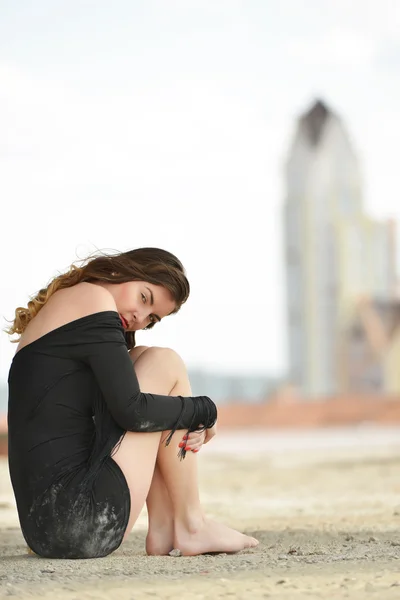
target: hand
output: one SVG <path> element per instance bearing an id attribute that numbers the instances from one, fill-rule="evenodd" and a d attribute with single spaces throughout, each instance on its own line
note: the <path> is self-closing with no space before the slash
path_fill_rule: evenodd
<path id="1" fill-rule="evenodd" d="M 205 434 L 205 439 L 204 443 L 208 443 L 217 433 L 217 426 L 216 423 L 213 427 L 206 429 Z"/>
<path id="2" fill-rule="evenodd" d="M 206 443 L 212 439 L 216 434 L 216 424 L 211 428 L 207 429 L 204 431 L 195 431 L 185 435 L 179 445 L 180 449 L 184 447 L 187 451 L 192 451 L 195 453 L 199 451 L 204 443 Z"/>

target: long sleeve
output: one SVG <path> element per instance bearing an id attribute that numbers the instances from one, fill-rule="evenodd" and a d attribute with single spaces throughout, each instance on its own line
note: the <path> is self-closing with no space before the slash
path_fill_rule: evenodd
<path id="1" fill-rule="evenodd" d="M 90 352 L 86 359 L 92 370 L 108 408 L 115 421 L 124 429 L 131 431 L 145 431 L 150 432 L 174 429 L 196 429 L 202 424 L 207 427 L 212 426 L 215 422 L 217 414 L 215 404 L 206 396 L 194 397 L 167 396 L 140 392 L 138 380 L 126 347 L 123 343 L 114 342 L 102 343 Z"/>
<path id="2" fill-rule="evenodd" d="M 142 392 L 127 349 L 122 327 L 117 313 L 110 311 L 97 313 L 81 320 L 82 324 L 79 333 L 79 342 L 75 339 L 73 350 L 69 349 L 74 355 L 90 367 L 105 403 L 116 423 L 124 430 L 148 432 L 182 429 L 193 431 L 201 427 L 208 428 L 215 424 L 217 416 L 217 409 L 213 401 L 206 396 L 188 397 L 160 395 Z"/>

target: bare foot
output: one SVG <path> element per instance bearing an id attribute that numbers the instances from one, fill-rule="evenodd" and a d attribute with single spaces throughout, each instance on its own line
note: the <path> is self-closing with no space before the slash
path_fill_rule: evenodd
<path id="1" fill-rule="evenodd" d="M 153 556 L 162 555 L 168 555 L 174 546 L 173 523 L 161 527 L 157 527 L 153 525 L 150 525 L 146 539 L 146 553 Z"/>
<path id="2" fill-rule="evenodd" d="M 227 553 L 238 552 L 244 549 L 257 546 L 259 542 L 254 538 L 243 534 L 220 523 L 209 520 L 204 520 L 198 527 L 190 530 L 183 528 L 176 528 L 174 539 L 174 547 L 180 550 L 183 556 L 192 556 L 206 553 L 217 552 L 222 552 Z"/>

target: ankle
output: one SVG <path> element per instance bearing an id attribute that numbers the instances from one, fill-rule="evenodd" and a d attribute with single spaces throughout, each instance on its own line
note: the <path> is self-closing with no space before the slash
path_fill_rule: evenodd
<path id="1" fill-rule="evenodd" d="M 148 520 L 148 530 L 152 532 L 162 531 L 163 532 L 167 530 L 173 530 L 174 526 L 174 522 L 172 518 L 152 518 Z"/>
<path id="2" fill-rule="evenodd" d="M 180 518 L 176 518 L 174 522 L 174 528 L 175 534 L 179 536 L 183 534 L 190 535 L 195 535 L 204 527 L 205 519 L 202 513 L 200 511 L 199 513 L 181 516 Z"/>

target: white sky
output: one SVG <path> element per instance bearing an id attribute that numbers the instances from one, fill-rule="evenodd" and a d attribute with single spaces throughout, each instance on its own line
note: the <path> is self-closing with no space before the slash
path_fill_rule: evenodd
<path id="1" fill-rule="evenodd" d="M 361 161 L 367 210 L 378 217 L 399 216 L 400 64 L 400 3 L 396 0 L 242 0 L 36 0 L 3 0 L 0 4 L 0 115 L 1 315 L 10 319 L 16 306 L 26 304 L 28 296 L 44 285 L 52 276 L 97 247 L 124 250 L 151 244 L 175 252 L 187 269 L 192 288 L 191 298 L 180 314 L 138 337 L 139 343 L 170 346 L 178 350 L 189 365 L 230 372 L 280 373 L 286 369 L 285 297 L 282 254 L 281 211 L 284 194 L 282 171 L 296 118 L 318 95 L 343 117 Z M 5 380 L 15 347 L 3 333 L 0 343 L 0 380 Z"/>

